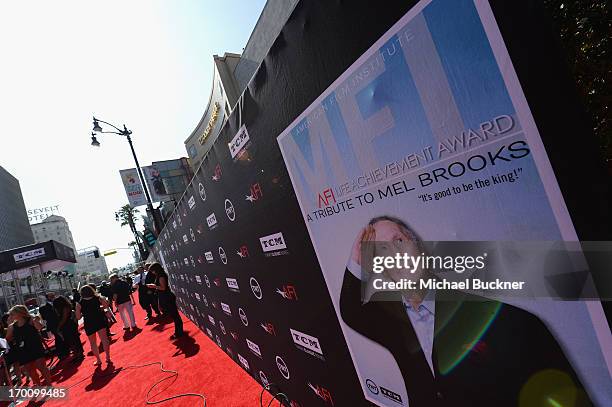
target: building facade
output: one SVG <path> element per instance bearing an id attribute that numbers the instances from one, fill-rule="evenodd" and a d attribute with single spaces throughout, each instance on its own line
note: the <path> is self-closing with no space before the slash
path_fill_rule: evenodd
<path id="1" fill-rule="evenodd" d="M 76 246 L 71 232 L 68 223 L 65 218 L 57 215 L 51 215 L 43 220 L 42 222 L 30 225 L 36 243 L 52 240 L 59 242 L 71 248 L 76 251 Z"/>
<path id="2" fill-rule="evenodd" d="M 35 243 L 29 221 L 20 186 L 19 181 L 7 171 L 0 166 L 0 251 L 6 250 Z"/>
<path id="3" fill-rule="evenodd" d="M 89 276 L 107 277 L 109 273 L 105 259 L 98 247 L 95 246 L 84 249 L 77 250 L 77 259 L 76 272 L 78 277 Z"/>
<path id="4" fill-rule="evenodd" d="M 210 150 L 226 119 L 230 114 L 236 103 L 240 91 L 237 86 L 234 79 L 233 73 L 240 60 L 240 54 L 225 53 L 223 57 L 213 56 L 214 67 L 213 72 L 213 84 L 208 104 L 200 121 L 194 130 L 184 143 L 190 160 L 191 166 L 194 172 L 196 172 L 206 154 Z"/>
<path id="5" fill-rule="evenodd" d="M 224 124 L 249 82 L 271 47 L 299 0 L 268 0 L 265 5 L 241 55 L 229 53 L 225 53 L 223 57 L 213 56 L 214 64 L 214 70 L 211 94 L 209 101 L 202 118 L 194 130 L 184 143 L 194 172 L 196 172 L 202 161 L 214 143 Z"/>

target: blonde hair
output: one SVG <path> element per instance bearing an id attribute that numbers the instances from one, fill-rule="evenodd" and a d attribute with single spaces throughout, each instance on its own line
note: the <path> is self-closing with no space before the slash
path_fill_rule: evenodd
<path id="1" fill-rule="evenodd" d="M 30 319 L 32 317 L 31 316 L 27 308 L 23 305 L 15 305 L 9 310 L 9 314 L 20 316 L 26 320 L 26 321 Z"/>

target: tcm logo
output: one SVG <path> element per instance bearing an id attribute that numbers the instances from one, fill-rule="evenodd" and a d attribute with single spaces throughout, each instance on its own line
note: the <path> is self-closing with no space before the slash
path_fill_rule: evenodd
<path id="1" fill-rule="evenodd" d="M 246 195 L 246 200 L 250 202 L 254 202 L 259 200 L 259 199 L 263 197 L 263 193 L 261 187 L 259 183 L 253 183 L 250 188 L 249 195 Z"/>
<path id="2" fill-rule="evenodd" d="M 206 253 L 205 251 L 205 258 L 208 263 L 213 263 L 214 261 L 213 255 L 211 251 L 207 251 Z"/>
<path id="3" fill-rule="evenodd" d="M 284 298 L 290 300 L 297 300 L 298 298 L 297 292 L 295 286 L 293 285 L 289 284 L 285 285 L 281 288 L 276 290 L 276 292 Z"/>
<path id="4" fill-rule="evenodd" d="M 194 293 L 195 296 L 198 301 L 201 301 L 201 297 L 198 293 Z"/>
<path id="5" fill-rule="evenodd" d="M 245 125 L 243 125 L 228 145 L 232 159 L 239 155 L 249 141 L 250 139 Z"/>
<path id="6" fill-rule="evenodd" d="M 194 196 L 193 195 L 189 198 L 188 202 L 188 206 L 192 211 L 196 204 Z"/>
<path id="7" fill-rule="evenodd" d="M 224 325 L 222 321 L 219 321 L 219 326 L 223 334 L 226 335 L 227 333 Z"/>
<path id="8" fill-rule="evenodd" d="M 402 399 L 400 395 L 382 386 L 380 386 L 380 391 L 383 396 L 399 404 L 403 404 Z"/>
<path id="9" fill-rule="evenodd" d="M 276 336 L 275 328 L 273 324 L 270 322 L 264 322 L 259 325 L 270 335 Z"/>
<path id="10" fill-rule="evenodd" d="M 240 354 L 238 352 L 238 358 L 241 364 L 247 371 L 250 369 L 249 364 L 246 358 L 245 358 Z"/>
<path id="11" fill-rule="evenodd" d="M 196 238 L 195 239 L 195 234 L 192 228 L 190 228 L 190 236 L 193 242 L 195 242 Z"/>
<path id="12" fill-rule="evenodd" d="M 220 181 L 222 173 L 220 164 L 218 164 L 215 166 L 214 175 L 212 176 L 212 180 L 215 181 Z"/>
<path id="13" fill-rule="evenodd" d="M 333 406 L 334 405 L 332 397 L 330 391 L 325 388 L 319 385 L 312 385 L 309 381 L 308 386 L 308 387 L 312 389 L 318 397 L 319 397 L 327 403 Z"/>
<path id="14" fill-rule="evenodd" d="M 334 195 L 333 191 L 331 188 L 327 188 L 318 194 L 318 205 L 319 209 L 336 203 L 336 199 Z"/>
<path id="15" fill-rule="evenodd" d="M 208 318 L 212 325 L 216 325 L 215 320 L 211 315 L 208 315 Z"/>
<path id="16" fill-rule="evenodd" d="M 201 284 L 201 277 L 199 275 L 195 275 L 195 279 L 197 283 Z"/>
<path id="17" fill-rule="evenodd" d="M 231 201 L 229 199 L 225 199 L 224 203 L 226 214 L 229 220 L 233 222 L 235 220 L 236 216 L 235 210 L 233 205 Z"/>
<path id="18" fill-rule="evenodd" d="M 249 253 L 248 249 L 246 245 L 242 245 L 238 250 L 236 253 L 240 258 L 245 258 L 249 257 Z"/>
<path id="19" fill-rule="evenodd" d="M 241 308 L 240 307 L 238 311 L 241 321 L 245 327 L 248 326 L 248 320 L 245 311 Z"/>
<path id="20" fill-rule="evenodd" d="M 231 316 L 232 314 L 231 309 L 229 305 L 222 302 L 221 303 L 221 307 L 225 314 L 228 314 L 226 315 Z"/>
<path id="21" fill-rule="evenodd" d="M 290 376 L 290 373 L 288 367 L 284 361 L 280 356 L 276 356 L 275 360 L 277 365 L 278 370 L 285 379 L 289 380 Z"/>
<path id="22" fill-rule="evenodd" d="M 226 278 L 226 282 L 228 287 L 231 291 L 239 292 L 239 287 L 236 279 L 234 278 Z"/>
<path id="23" fill-rule="evenodd" d="M 262 248 L 263 252 L 271 252 L 287 248 L 282 232 L 277 233 L 262 237 L 260 237 L 260 241 Z"/>
<path id="24" fill-rule="evenodd" d="M 206 331 L 209 337 L 210 336 L 212 339 L 213 337 L 212 331 L 208 328 L 206 328 Z"/>
<path id="25" fill-rule="evenodd" d="M 184 233 L 183 238 L 184 243 L 188 244 L 186 243 L 188 243 L 188 238 L 186 233 L 185 235 Z"/>
<path id="26" fill-rule="evenodd" d="M 262 357 L 261 351 L 258 345 L 247 338 L 246 341 L 247 344 L 250 350 L 256 355 L 260 357 Z"/>
<path id="27" fill-rule="evenodd" d="M 293 329 L 290 329 L 293 341 L 299 348 L 306 351 L 311 354 L 313 352 L 318 355 L 322 356 L 323 354 L 318 338 L 309 335 Z"/>
<path id="28" fill-rule="evenodd" d="M 263 295 L 262 290 L 257 280 L 253 277 L 251 277 L 250 280 L 250 286 L 255 297 L 259 300 L 261 300 Z"/>
<path id="29" fill-rule="evenodd" d="M 214 212 L 210 214 L 206 219 L 208 225 L 211 230 L 215 228 L 217 224 L 216 216 L 215 216 Z"/>
<path id="30" fill-rule="evenodd" d="M 204 275 L 204 279 L 207 287 L 209 288 L 211 287 L 210 282 L 210 281 L 207 275 Z"/>

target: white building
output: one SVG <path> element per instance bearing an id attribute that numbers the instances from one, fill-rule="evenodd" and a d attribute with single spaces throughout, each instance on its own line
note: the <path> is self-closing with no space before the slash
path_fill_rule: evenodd
<path id="1" fill-rule="evenodd" d="M 108 276 L 108 268 L 104 257 L 98 247 L 93 246 L 85 249 L 81 249 L 77 251 L 77 263 L 76 268 L 77 276 L 81 276 L 84 274 L 94 275 L 102 277 Z"/>
<path id="2" fill-rule="evenodd" d="M 53 240 L 72 248 L 76 253 L 76 248 L 71 231 L 70 231 L 69 226 L 65 218 L 57 215 L 51 215 L 43 220 L 42 222 L 30 225 L 36 243 Z"/>

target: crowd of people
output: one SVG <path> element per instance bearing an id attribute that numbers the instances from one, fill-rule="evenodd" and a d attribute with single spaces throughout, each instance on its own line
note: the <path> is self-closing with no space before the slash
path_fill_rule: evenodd
<path id="1" fill-rule="evenodd" d="M 145 310 L 147 315 L 144 319 L 151 323 L 166 316 L 174 321 L 174 332 L 170 339 L 174 340 L 184 335 L 182 322 L 176 303 L 176 298 L 169 285 L 167 273 L 159 263 L 148 263 L 134 270 L 134 276 L 126 276 L 122 278 L 115 274 L 110 275 L 110 282 L 104 282 L 99 286 L 88 284 L 72 290 L 71 298 L 56 295 L 52 291 L 46 294 L 45 303 L 38 308 L 39 314 L 34 317 L 25 305 L 16 305 L 3 315 L 0 324 L 0 355 L 3 365 L 0 384 L 9 385 L 13 383 L 22 384 L 25 375 L 27 384 L 32 381 L 34 385 L 51 385 L 52 380 L 50 371 L 47 365 L 47 357 L 53 355 L 62 360 L 70 357 L 74 363 L 81 363 L 85 358 L 85 352 L 80 338 L 79 324 L 82 320 L 83 329 L 88 339 L 95 366 L 102 366 L 102 361 L 98 344 L 98 338 L 101 343 L 107 366 L 113 367 L 110 350 L 112 333 L 110 327 L 116 322 L 115 313 L 119 313 L 125 331 L 130 331 L 137 335 L 141 330 L 137 326 L 133 310 L 135 303 L 132 293 L 137 292 L 140 306 Z M 44 338 L 52 335 L 55 345 L 50 348 Z M 11 378 L 10 370 L 14 373 L 15 379 Z"/>

